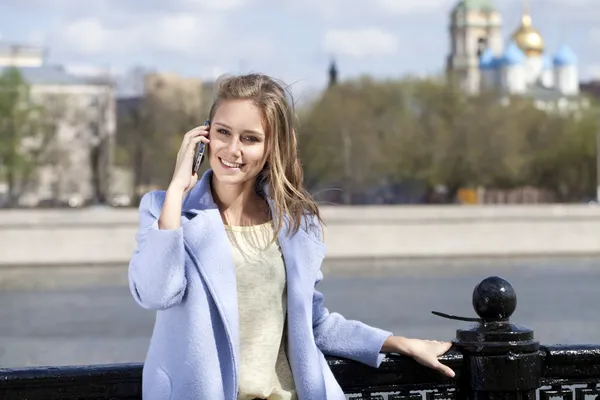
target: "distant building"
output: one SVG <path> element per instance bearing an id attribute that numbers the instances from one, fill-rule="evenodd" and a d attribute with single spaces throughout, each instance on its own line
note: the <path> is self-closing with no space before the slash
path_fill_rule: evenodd
<path id="1" fill-rule="evenodd" d="M 580 90 L 582 93 L 587 95 L 593 98 L 598 101 L 600 101 L 600 79 L 598 80 L 593 80 L 586 82 L 584 82 L 580 83 Z"/>
<path id="2" fill-rule="evenodd" d="M 164 182 L 165 167 L 150 156 L 151 148 L 169 141 L 171 136 L 178 133 L 182 135 L 187 131 L 203 123 L 207 117 L 211 106 L 214 87 L 213 83 L 204 83 L 201 79 L 184 77 L 171 73 L 148 72 L 140 75 L 141 90 L 133 95 L 118 97 L 117 102 L 117 114 L 120 125 L 117 137 L 117 146 L 128 150 L 132 158 L 131 162 L 133 189 L 132 193 L 138 197 L 150 190 L 157 187 Z"/>
<path id="3" fill-rule="evenodd" d="M 485 48 L 490 48 L 495 53 L 500 53 L 504 45 L 502 34 L 502 17 L 492 4 L 491 0 L 463 0 L 458 2 L 451 12 L 449 29 L 450 43 L 450 53 L 447 58 L 447 70 L 460 85 L 461 89 L 469 93 L 478 93 L 480 88 L 480 78 L 479 57 Z"/>
<path id="4" fill-rule="evenodd" d="M 147 75 L 144 80 L 145 94 L 157 98 L 189 115 L 195 115 L 199 114 L 202 107 L 203 93 L 203 85 L 201 80 L 196 78 L 187 78 L 171 73 L 153 73 Z"/>
<path id="5" fill-rule="evenodd" d="M 45 64 L 46 52 L 45 48 L 39 46 L 11 43 L 0 40 L 0 66 L 29 67 L 39 67 Z"/>
<path id="6" fill-rule="evenodd" d="M 551 55 L 547 53 L 542 35 L 533 25 L 528 3 L 524 1 L 521 23 L 507 40 L 502 35 L 502 17 L 495 8 L 491 0 L 460 0 L 452 11 L 450 18 L 450 38 L 451 48 L 447 63 L 447 70 L 452 79 L 456 80 L 462 89 L 468 93 L 474 94 L 484 91 L 492 91 L 504 96 L 517 95 L 533 98 L 540 109 L 560 109 L 579 108 L 582 100 L 579 96 L 579 81 L 578 58 L 565 43 L 557 49 Z"/>
<path id="7" fill-rule="evenodd" d="M 119 116 L 125 113 L 131 112 L 141 106 L 143 99 L 153 99 L 158 100 L 169 106 L 173 109 L 178 109 L 184 113 L 198 116 L 199 119 L 206 118 L 205 114 L 208 113 L 207 105 L 212 104 L 213 85 L 196 78 L 187 78 L 171 73 L 150 72 L 144 74 L 140 80 L 142 84 L 141 90 L 137 93 L 131 95 L 119 96 L 117 100 Z"/>
<path id="8" fill-rule="evenodd" d="M 32 185 L 26 190 L 21 198 L 21 204 L 34 206 L 41 203 L 67 203 L 77 205 L 97 199 L 98 195 L 110 196 L 112 192 L 112 167 L 114 159 L 114 143 L 116 124 L 115 90 L 109 78 L 86 79 L 70 74 L 63 67 L 45 64 L 45 49 L 0 42 L 0 73 L 11 66 L 17 68 L 30 86 L 33 97 L 53 109 L 57 116 L 58 129 L 55 142 L 50 144 L 52 156 L 48 162 L 37 169 Z"/>

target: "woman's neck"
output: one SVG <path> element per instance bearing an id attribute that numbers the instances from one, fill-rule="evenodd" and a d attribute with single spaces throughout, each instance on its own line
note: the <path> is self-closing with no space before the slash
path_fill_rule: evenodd
<path id="1" fill-rule="evenodd" d="M 214 176 L 211 180 L 211 187 L 214 200 L 218 207 L 225 224 L 230 225 L 251 225 L 263 223 L 269 221 L 269 212 L 265 200 L 258 195 L 255 190 L 255 181 L 249 181 L 242 185 L 228 185 L 220 183 Z"/>

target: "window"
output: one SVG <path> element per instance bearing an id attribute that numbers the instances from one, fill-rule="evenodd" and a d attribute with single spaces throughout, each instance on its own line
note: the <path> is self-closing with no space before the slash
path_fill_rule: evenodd
<path id="1" fill-rule="evenodd" d="M 488 47 L 488 38 L 484 37 L 480 37 L 478 40 L 477 47 L 477 54 L 479 58 Z"/>

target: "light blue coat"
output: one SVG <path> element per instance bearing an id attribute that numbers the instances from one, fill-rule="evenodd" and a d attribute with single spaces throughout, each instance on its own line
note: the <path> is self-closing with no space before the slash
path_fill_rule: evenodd
<path id="1" fill-rule="evenodd" d="M 165 191 L 153 191 L 143 196 L 139 209 L 140 223 L 136 249 L 128 266 L 130 290 L 136 302 L 144 308 L 157 311 L 155 324 L 143 371 L 143 400 L 236 400 L 239 368 L 238 311 L 235 274 L 231 248 L 220 214 L 211 194 L 210 183 L 212 172 L 208 171 L 184 199 L 180 228 L 173 230 L 159 230 L 158 222 L 165 196 Z M 323 278 L 320 268 L 325 255 L 325 245 L 321 242 L 320 227 L 313 220 L 307 218 L 308 225 L 293 236 L 284 228 L 278 237 L 285 264 L 287 279 L 287 301 L 288 357 L 300 400 L 341 400 L 345 398 L 325 359 L 324 354 L 342 357 L 378 367 L 385 356 L 379 353 L 383 343 L 391 333 L 354 321 L 347 320 L 337 313 L 331 313 L 325 308 L 323 295 L 314 288 Z"/>

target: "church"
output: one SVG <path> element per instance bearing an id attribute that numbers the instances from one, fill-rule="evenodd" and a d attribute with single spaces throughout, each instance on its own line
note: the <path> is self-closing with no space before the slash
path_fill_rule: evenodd
<path id="1" fill-rule="evenodd" d="M 520 23 L 509 37 L 505 39 L 502 33 L 502 17 L 490 0 L 461 0 L 452 10 L 450 18 L 450 53 L 447 59 L 447 71 L 466 93 L 476 94 L 485 91 L 494 91 L 503 96 L 519 95 L 533 98 L 540 108 L 569 108 L 579 102 L 579 82 L 577 58 L 573 51 L 565 44 L 552 51 L 546 48 L 542 35 L 534 26 L 527 0 L 523 0 L 523 10 Z"/>

